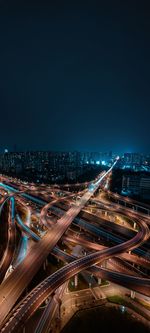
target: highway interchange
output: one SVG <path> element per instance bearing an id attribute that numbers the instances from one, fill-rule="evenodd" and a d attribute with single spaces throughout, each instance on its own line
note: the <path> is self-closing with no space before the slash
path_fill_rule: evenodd
<path id="1" fill-rule="evenodd" d="M 80 272 L 87 272 L 94 276 L 105 279 L 130 289 L 150 298 L 150 280 L 146 272 L 150 269 L 149 242 L 150 207 L 112 193 L 108 189 L 108 184 L 111 171 L 118 161 L 116 160 L 107 172 L 103 172 L 92 182 L 78 185 L 76 191 L 68 191 L 69 185 L 62 190 L 57 186 L 45 186 L 33 184 L 27 184 L 2 176 L 0 184 L 0 212 L 2 220 L 5 209 L 7 212 L 7 244 L 1 257 L 0 268 L 0 332 L 6 333 L 19 331 L 47 298 L 49 306 L 44 316 L 53 316 L 56 303 L 55 298 L 61 298 L 68 280 Z M 40 283 L 24 297 L 20 296 L 32 280 L 50 253 L 63 262 L 63 266 L 45 279 Z M 86 252 L 78 258 L 71 254 L 63 251 L 60 247 L 60 242 L 67 244 L 80 244 Z M 126 226 L 110 222 L 108 215 L 121 216 L 130 221 Z M 16 258 L 16 234 L 19 227 L 21 235 L 21 244 L 18 258 Z M 37 220 L 38 215 L 38 231 L 31 226 L 31 214 Z M 112 270 L 101 265 L 111 259 Z M 36 331 L 44 332 L 43 318 Z M 25 247 L 31 239 L 33 244 L 27 251 Z M 99 190 L 107 200 L 100 199 Z M 83 230 L 83 234 L 79 234 L 78 230 Z M 100 241 L 106 239 L 106 244 Z M 104 217 L 101 219 L 99 213 Z M 41 227 L 42 232 L 38 232 Z"/>

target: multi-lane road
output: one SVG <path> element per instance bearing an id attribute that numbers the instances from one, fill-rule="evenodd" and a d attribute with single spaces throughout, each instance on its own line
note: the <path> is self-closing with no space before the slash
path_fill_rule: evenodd
<path id="1" fill-rule="evenodd" d="M 14 218 L 22 231 L 36 241 L 20 264 L 18 264 L 12 272 L 4 280 L 0 286 L 0 313 L 1 333 L 16 332 L 28 320 L 43 302 L 48 297 L 58 288 L 62 285 L 73 276 L 83 270 L 87 270 L 94 275 L 104 278 L 144 294 L 150 297 L 150 280 L 146 277 L 142 277 L 139 270 L 130 269 L 130 264 L 119 271 L 111 271 L 96 265 L 112 257 L 117 256 L 132 263 L 136 261 L 147 268 L 149 268 L 150 264 L 149 260 L 140 258 L 136 255 L 132 255 L 127 252 L 137 248 L 149 239 L 149 217 L 137 212 L 132 212 L 130 208 L 117 206 L 113 203 L 109 204 L 101 203 L 106 210 L 115 212 L 120 212 L 130 218 L 134 219 L 139 231 L 130 236 L 130 230 L 127 229 L 128 239 L 121 241 L 116 245 L 110 247 L 102 245 L 97 242 L 94 243 L 81 236 L 79 237 L 69 233 L 64 235 L 77 216 L 92 198 L 111 171 L 117 160 L 107 172 L 102 172 L 96 180 L 87 184 L 87 189 L 76 194 L 69 193 L 65 193 L 63 198 L 57 197 L 56 190 L 49 189 L 51 198 L 48 203 L 48 193 L 42 187 L 42 194 L 40 198 L 40 189 L 34 188 L 32 196 L 31 188 L 29 192 L 26 186 L 24 189 L 26 193 L 22 193 L 24 188 L 18 185 L 14 188 L 7 178 L 0 185 L 8 192 L 8 196 L 4 200 L 10 200 L 10 210 L 8 222 L 8 232 L 10 233 L 12 229 L 15 235 Z M 63 238 L 64 242 L 80 244 L 92 252 L 78 259 L 66 254 L 65 261 L 67 264 L 44 280 L 21 300 L 19 304 L 16 303 L 23 291 L 29 284 L 47 257 L 50 252 L 59 257 L 61 256 L 61 250 L 56 245 Z M 16 210 L 14 212 L 14 199 L 17 206 L 17 200 L 21 203 L 28 201 L 37 205 L 41 206 L 40 223 L 45 226 L 46 231 L 42 239 L 32 231 L 29 224 L 24 223 Z M 70 202 L 69 209 L 63 212 L 63 214 L 56 222 L 48 216 L 49 209 L 59 202 L 64 200 L 65 203 L 66 198 Z M 13 258 L 11 257 L 13 253 L 10 246 L 10 258 L 8 268 Z M 120 262 L 112 258 L 116 264 L 119 268 Z M 9 233 L 8 242 L 8 247 L 12 238 Z M 73 196 L 77 196 L 77 201 L 73 201 Z M 1 210 L 5 208 L 2 201 Z M 5 251 L 6 258 L 9 255 Z M 8 262 L 3 258 L 5 264 Z M 15 243 L 14 237 L 12 242 Z M 22 191 L 19 195 L 18 191 Z M 23 197 L 22 200 L 17 199 Z"/>
<path id="2" fill-rule="evenodd" d="M 93 195 L 106 175 L 111 171 L 112 167 L 105 173 L 103 172 L 99 177 L 97 181 L 90 185 L 85 193 L 78 202 L 71 207 L 64 215 L 63 217 L 58 220 L 56 225 L 39 241 L 39 243 L 34 245 L 30 251 L 25 259 L 21 262 L 7 279 L 3 283 L 0 287 L 0 304 L 1 308 L 0 317 L 0 322 L 2 322 L 16 302 L 19 297 L 23 291 L 29 283 L 38 270 L 49 253 L 54 247 L 61 238 L 64 233 L 68 228 L 71 223 L 85 205 Z"/>

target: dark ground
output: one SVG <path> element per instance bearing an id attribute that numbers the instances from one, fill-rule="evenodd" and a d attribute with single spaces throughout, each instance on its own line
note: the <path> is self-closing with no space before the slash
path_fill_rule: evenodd
<path id="1" fill-rule="evenodd" d="M 89 310 L 79 311 L 69 322 L 66 326 L 61 332 L 62 333 L 101 333 L 99 332 L 106 333 L 112 332 L 119 333 L 134 333 L 132 332 L 141 333 L 149 333 L 150 331 L 146 326 L 140 322 L 135 320 L 131 315 L 126 312 L 122 314 L 121 310 L 115 308 L 101 307 L 97 307 Z"/>

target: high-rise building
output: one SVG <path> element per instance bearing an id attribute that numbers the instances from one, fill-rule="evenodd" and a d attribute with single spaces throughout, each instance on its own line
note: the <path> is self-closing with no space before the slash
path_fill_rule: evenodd
<path id="1" fill-rule="evenodd" d="M 142 173 L 139 174 L 125 175 L 124 175 L 122 179 L 122 192 L 127 194 L 130 195 L 134 195 L 139 196 L 143 199 L 150 199 L 150 176 L 142 175 Z"/>

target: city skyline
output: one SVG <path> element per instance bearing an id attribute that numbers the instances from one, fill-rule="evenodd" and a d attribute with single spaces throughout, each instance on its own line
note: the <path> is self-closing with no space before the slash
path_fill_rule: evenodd
<path id="1" fill-rule="evenodd" d="M 42 152 L 63 153 L 74 153 L 74 152 L 86 154 L 87 153 L 103 153 L 101 154 L 109 153 L 113 153 L 114 155 L 118 155 L 122 156 L 125 154 L 137 154 L 150 155 L 150 149 L 145 152 L 146 151 L 140 151 L 128 149 L 126 150 L 114 151 L 116 150 L 110 149 L 104 150 L 103 147 L 99 147 L 99 149 L 92 149 L 94 150 L 86 149 L 82 150 L 74 149 L 66 150 L 68 149 L 48 149 L 44 148 L 42 149 L 38 149 L 38 146 L 36 149 L 34 148 L 29 147 L 28 149 L 26 148 L 21 148 L 21 146 L 15 145 L 10 145 L 8 146 L 0 147 L 0 154 L 8 153 L 12 153 L 33 152 Z"/>
<path id="2" fill-rule="evenodd" d="M 0 104 L 2 125 L 0 135 L 1 145 L 9 148 L 14 141 L 22 150 L 59 150 L 98 151 L 100 146 L 104 150 L 112 150 L 119 153 L 123 151 L 132 151 L 149 152 L 150 141 L 149 134 L 150 111 L 149 86 L 150 68 L 149 64 L 150 52 L 150 26 L 149 22 L 150 8 L 149 4 L 138 1 L 129 4 L 117 2 L 115 7 L 110 0 L 107 4 L 94 2 L 80 3 L 67 1 L 63 3 L 59 1 L 47 3 L 46 1 L 28 1 L 20 2 L 7 0 L 0 3 L 1 50 L 0 57 L 0 69 L 1 73 L 0 82 L 1 93 Z"/>

